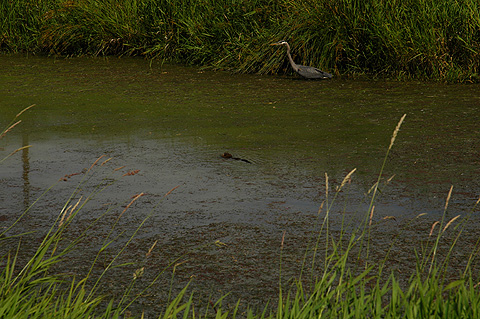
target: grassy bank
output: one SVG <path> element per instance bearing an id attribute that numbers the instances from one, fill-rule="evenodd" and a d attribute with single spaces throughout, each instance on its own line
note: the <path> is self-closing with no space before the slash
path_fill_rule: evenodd
<path id="1" fill-rule="evenodd" d="M 140 55 L 165 61 L 198 65 L 241 72 L 265 74 L 291 72 L 283 50 L 266 45 L 284 38 L 291 43 L 296 63 L 316 66 L 338 75 L 364 74 L 402 78 L 414 78 L 453 82 L 478 81 L 480 62 L 480 9 L 476 1 L 422 0 L 393 1 L 377 0 L 363 1 L 359 0 L 321 1 L 265 0 L 239 1 L 231 0 L 213 1 L 142 0 L 106 1 L 95 0 L 69 1 L 62 0 L 18 1 L 0 0 L 0 47 L 3 52 L 33 52 L 67 56 L 76 55 Z"/>

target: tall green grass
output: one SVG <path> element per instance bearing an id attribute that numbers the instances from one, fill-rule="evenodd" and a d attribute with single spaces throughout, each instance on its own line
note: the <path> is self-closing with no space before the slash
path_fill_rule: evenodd
<path id="1" fill-rule="evenodd" d="M 253 0 L 249 1 L 225 0 L 180 1 L 176 0 L 78 0 L 20 0 L 16 1 L 0 0 L 0 49 L 5 52 L 31 52 L 70 56 L 83 55 L 141 55 L 166 61 L 184 63 L 248 73 L 278 73 L 291 72 L 283 50 L 266 45 L 284 38 L 292 45 L 294 58 L 298 63 L 320 67 L 338 75 L 368 74 L 406 79 L 414 78 L 453 82 L 478 81 L 480 60 L 480 9 L 476 1 L 424 0 L 391 1 L 381 0 L 299 0 Z"/>
<path id="2" fill-rule="evenodd" d="M 394 131 L 377 179 L 370 192 L 370 205 L 361 222 L 352 228 L 346 227 L 344 219 L 340 233 L 331 231 L 330 217 L 341 193 L 346 191 L 355 173 L 354 168 L 339 185 L 331 185 L 326 174 L 325 199 L 318 213 L 316 232 L 310 239 L 301 264 L 299 276 L 292 281 L 282 276 L 282 259 L 285 234 L 279 246 L 279 287 L 278 304 L 273 309 L 267 306 L 262 310 L 240 310 L 240 302 L 232 308 L 222 307 L 222 298 L 205 309 L 196 309 L 193 294 L 188 294 L 188 285 L 165 306 L 159 318 L 273 318 L 279 319 L 296 318 L 478 318 L 480 314 L 480 289 L 477 276 L 473 274 L 480 248 L 480 239 L 474 243 L 461 272 L 453 278 L 449 269 L 452 255 L 466 225 L 477 208 L 480 198 L 473 206 L 472 210 L 464 215 L 451 216 L 448 212 L 453 186 L 447 194 L 443 214 L 439 220 L 433 223 L 429 233 L 425 233 L 423 244 L 418 248 L 411 247 L 416 263 L 413 271 L 400 277 L 393 272 L 388 273 L 388 258 L 398 243 L 399 236 L 393 238 L 385 255 L 379 259 L 371 259 L 371 250 L 375 245 L 374 229 L 378 226 L 374 217 L 374 204 L 383 181 L 382 177 L 385 164 L 405 117 L 403 116 Z M 22 247 L 21 243 L 8 254 L 1 257 L 2 270 L 0 276 L 0 318 L 114 318 L 129 317 L 127 311 L 132 303 L 154 284 L 164 270 L 158 275 L 138 294 L 132 294 L 137 279 L 142 276 L 144 268 L 139 265 L 123 295 L 115 300 L 100 296 L 98 292 L 105 274 L 115 268 L 126 264 L 118 264 L 117 260 L 135 236 L 145 220 L 136 229 L 107 263 L 99 276 L 93 276 L 92 270 L 104 251 L 110 247 L 117 237 L 112 234 L 117 222 L 107 233 L 90 269 L 82 278 L 56 272 L 56 265 L 68 262 L 68 255 L 81 241 L 89 228 L 72 240 L 68 233 L 75 217 L 89 202 L 114 180 L 109 176 L 84 198 L 79 196 L 78 191 L 94 174 L 95 169 L 110 161 L 99 158 L 85 173 L 80 183 L 59 213 L 55 221 L 31 257 L 21 264 L 19 257 Z M 29 213 L 30 207 L 14 223 L 0 234 L 0 245 L 24 234 L 11 235 L 18 221 Z M 23 111 L 0 133 L 0 138 L 16 127 Z M 142 194 L 136 196 L 127 204 L 118 219 Z M 146 253 L 146 259 L 155 247 L 155 242 Z M 135 317 L 144 317 L 140 312 Z M 41 196 L 49 196 L 47 191 Z"/>

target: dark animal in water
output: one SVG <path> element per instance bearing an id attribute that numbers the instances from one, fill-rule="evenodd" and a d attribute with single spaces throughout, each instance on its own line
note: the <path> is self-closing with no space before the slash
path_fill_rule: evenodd
<path id="1" fill-rule="evenodd" d="M 236 157 L 233 157 L 233 155 L 227 152 L 224 153 L 220 156 L 227 159 L 232 159 L 242 161 L 248 163 L 252 164 L 251 163 L 249 160 Z"/>

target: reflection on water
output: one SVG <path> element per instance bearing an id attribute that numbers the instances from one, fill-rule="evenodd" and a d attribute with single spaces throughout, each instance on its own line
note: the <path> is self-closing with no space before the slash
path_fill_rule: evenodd
<path id="1" fill-rule="evenodd" d="M 23 182 L 23 209 L 25 210 L 31 205 L 30 198 L 30 190 L 29 173 L 30 169 L 29 156 L 29 149 L 27 146 L 29 145 L 28 140 L 28 133 L 24 132 L 22 135 L 22 147 L 26 147 L 22 149 L 22 154 L 23 172 L 22 176 Z"/>
<path id="2" fill-rule="evenodd" d="M 399 224 L 422 213 L 429 213 L 425 223 L 408 233 L 411 238 L 420 238 L 442 211 L 445 197 L 451 184 L 455 186 L 450 208 L 452 216 L 467 212 L 479 196 L 480 146 L 480 96 L 478 86 L 343 80 L 321 81 L 303 81 L 296 78 L 230 74 L 177 66 L 149 65 L 147 61 L 136 59 L 57 59 L 13 57 L 4 56 L 0 61 L 0 93 L 1 125 L 5 126 L 21 109 L 32 104 L 38 105 L 21 116 L 24 122 L 0 141 L 3 154 L 31 143 L 33 147 L 1 164 L 0 216 L 3 223 L 10 223 L 45 190 L 64 176 L 81 172 L 103 153 L 112 161 L 105 165 L 109 171 L 126 164 L 122 174 L 139 169 L 139 174 L 123 177 L 100 195 L 81 219 L 91 220 L 116 203 L 129 202 L 132 195 L 145 192 L 134 213 L 125 219 L 124 228 L 135 225 L 151 212 L 157 202 L 161 203 L 139 236 L 139 245 L 159 240 L 172 255 L 180 254 L 186 243 L 198 244 L 217 239 L 231 246 L 221 255 L 207 253 L 204 260 L 183 266 L 185 279 L 194 274 L 199 277 L 198 284 L 221 293 L 234 290 L 232 298 L 254 296 L 259 303 L 263 302 L 265 286 L 276 287 L 275 271 L 257 265 L 267 261 L 274 264 L 283 230 L 287 229 L 291 237 L 287 238 L 299 245 L 311 228 L 319 207 L 325 196 L 325 172 L 329 175 L 330 185 L 337 186 L 351 169 L 358 168 L 348 191 L 341 194 L 333 219 L 346 215 L 352 218 L 361 218 L 368 206 L 368 192 L 376 179 L 393 130 L 401 116 L 406 113 L 407 117 L 387 162 L 375 211 L 379 221 L 386 216 L 396 217 L 382 227 L 383 238 L 378 241 L 386 243 Z M 81 175 L 73 175 L 69 179 L 56 185 L 53 192 L 38 202 L 34 214 L 21 226 L 24 230 L 48 228 L 81 178 Z M 252 162 L 233 161 L 219 156 L 225 152 Z M 176 185 L 181 186 L 162 201 L 163 195 Z M 109 181 L 111 177 L 98 172 L 100 181 Z M 91 191 L 95 185 L 85 185 L 84 193 Z M 198 267 L 209 270 L 200 275 Z M 407 257 L 400 264 L 412 263 Z M 175 243 L 179 249 L 170 247 L 168 243 Z M 395 174 L 390 184 L 384 183 Z"/>

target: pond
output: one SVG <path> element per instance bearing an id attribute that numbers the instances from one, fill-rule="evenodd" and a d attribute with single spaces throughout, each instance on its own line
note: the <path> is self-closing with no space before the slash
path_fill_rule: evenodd
<path id="1" fill-rule="evenodd" d="M 261 308 L 278 293 L 280 244 L 285 230 L 285 254 L 283 262 L 287 277 L 297 276 L 309 237 L 314 233 L 319 209 L 326 196 L 326 173 L 328 177 L 330 200 L 347 173 L 356 168 L 350 183 L 338 196 L 330 214 L 332 230 L 340 231 L 344 217 L 353 225 L 364 218 L 369 208 L 372 187 L 377 180 L 394 129 L 403 114 L 407 115 L 384 168 L 373 219 L 377 224 L 377 251 L 385 251 L 393 236 L 401 227 L 403 239 L 395 258 L 396 271 L 412 265 L 412 245 L 426 239 L 433 222 L 441 218 L 449 188 L 454 185 L 447 218 L 469 216 L 480 193 L 480 91 L 478 85 L 448 85 L 432 83 L 345 79 L 338 77 L 328 81 L 310 81 L 288 76 L 265 76 L 232 74 L 130 58 L 83 58 L 59 59 L 29 56 L 2 56 L 0 60 L 0 125 L 4 128 L 25 106 L 36 105 L 21 116 L 22 122 L 0 140 L 0 158 L 22 146 L 31 145 L 0 164 L 0 226 L 5 230 L 31 205 L 36 204 L 9 234 L 35 230 L 32 243 L 23 243 L 26 253 L 35 246 L 53 223 L 74 190 L 81 185 L 73 199 L 86 198 L 101 186 L 109 185 L 87 203 L 73 225 L 72 236 L 80 234 L 87 224 L 103 216 L 74 253 L 67 271 L 79 274 L 90 266 L 89 256 L 101 246 L 112 226 L 120 215 L 114 233 L 121 243 L 111 249 L 122 247 L 143 220 L 147 219 L 121 257 L 138 263 L 107 277 L 102 290 L 119 296 L 139 264 L 145 265 L 144 285 L 178 257 L 173 280 L 171 267 L 134 309 L 158 310 L 171 288 L 178 289 L 192 279 L 191 285 L 204 300 L 214 300 L 231 291 L 225 302 L 235 303 L 239 298 L 246 304 Z M 479 219 L 474 212 L 469 220 L 458 258 L 469 253 L 478 228 Z M 101 159 L 91 174 L 85 181 L 85 171 L 102 154 Z M 144 194 L 123 213 L 134 195 Z M 156 240 L 157 244 L 148 259 L 144 256 Z M 245 161 L 221 157 L 226 152 Z M 105 262 L 115 255 L 105 253 Z M 36 200 L 53 184 L 51 191 Z"/>

